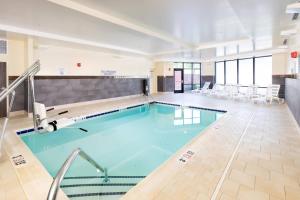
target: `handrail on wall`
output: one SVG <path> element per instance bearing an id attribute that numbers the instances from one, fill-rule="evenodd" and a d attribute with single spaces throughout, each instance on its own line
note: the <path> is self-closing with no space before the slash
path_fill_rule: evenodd
<path id="1" fill-rule="evenodd" d="M 47 200 L 56 200 L 57 194 L 62 181 L 65 175 L 78 155 L 80 156 L 87 161 L 92 165 L 98 170 L 104 173 L 104 181 L 107 182 L 108 182 L 108 178 L 107 169 L 102 167 L 95 161 L 82 150 L 79 148 L 78 148 L 74 150 L 64 163 L 58 172 L 53 181 L 50 188 L 47 198 Z"/>

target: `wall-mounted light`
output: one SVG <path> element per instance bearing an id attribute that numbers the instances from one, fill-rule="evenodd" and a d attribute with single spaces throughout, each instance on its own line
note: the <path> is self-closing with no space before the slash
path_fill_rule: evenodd
<path id="1" fill-rule="evenodd" d="M 286 13 L 291 14 L 300 13 L 300 2 L 296 2 L 298 3 L 289 4 L 286 9 Z"/>
<path id="2" fill-rule="evenodd" d="M 283 36 L 289 36 L 297 34 L 297 29 L 286 29 L 288 30 L 284 30 L 280 32 L 280 35 Z"/>

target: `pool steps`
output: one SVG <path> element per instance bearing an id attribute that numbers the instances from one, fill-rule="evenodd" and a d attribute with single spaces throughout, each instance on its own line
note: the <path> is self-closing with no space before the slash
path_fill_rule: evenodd
<path id="1" fill-rule="evenodd" d="M 126 193 L 146 176 L 108 176 L 110 182 L 104 182 L 104 176 L 76 176 L 74 177 L 65 177 L 61 186 L 63 190 L 69 198 L 91 199 L 94 197 L 105 196 L 104 199 L 107 197 L 111 198 L 112 196 L 120 198 L 121 196 L 126 194 Z"/>

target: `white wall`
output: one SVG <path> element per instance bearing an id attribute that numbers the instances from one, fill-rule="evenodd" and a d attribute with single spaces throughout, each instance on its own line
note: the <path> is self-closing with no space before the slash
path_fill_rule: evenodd
<path id="1" fill-rule="evenodd" d="M 94 76 L 98 76 L 103 75 L 102 70 L 109 70 L 116 71 L 115 75 L 120 76 L 141 76 L 146 77 L 150 75 L 150 67 L 152 66 L 152 62 L 145 58 L 133 57 L 117 56 L 94 51 L 53 46 L 49 46 L 45 47 L 41 47 L 34 50 L 35 59 L 40 59 L 41 65 L 41 70 L 38 75 L 60 75 L 61 71 L 64 71 L 64 75 L 75 75 Z M 81 63 L 81 67 L 77 67 L 77 63 Z"/>
<path id="2" fill-rule="evenodd" d="M 174 75 L 174 71 L 173 64 L 172 62 L 155 62 L 152 67 L 151 72 L 151 74 L 150 79 L 151 77 L 150 84 L 150 92 L 153 93 L 157 93 L 157 76 L 172 76 Z"/>
<path id="3" fill-rule="evenodd" d="M 291 58 L 290 53 L 294 51 L 297 51 L 299 55 L 300 51 L 300 34 L 297 34 L 289 39 L 289 48 L 287 58 L 288 72 L 294 74 L 294 73 L 298 73 L 300 78 L 300 58 Z"/>
<path id="4" fill-rule="evenodd" d="M 202 62 L 201 65 L 201 75 L 204 76 L 213 76 L 215 73 L 215 62 L 210 61 L 208 62 Z"/>
<path id="5" fill-rule="evenodd" d="M 8 40 L 7 43 L 7 54 L 5 55 L 0 55 L 0 61 L 8 63 L 7 64 L 7 70 L 8 76 L 14 76 L 19 75 L 23 73 L 25 69 L 25 41 L 21 40 Z"/>
<path id="6" fill-rule="evenodd" d="M 272 74 L 275 75 L 281 75 L 288 74 L 288 66 L 287 59 L 288 53 L 281 53 L 277 54 L 274 54 L 272 57 Z"/>

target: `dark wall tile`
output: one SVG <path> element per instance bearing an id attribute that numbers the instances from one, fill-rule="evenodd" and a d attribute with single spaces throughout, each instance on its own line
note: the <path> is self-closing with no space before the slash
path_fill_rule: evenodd
<path id="1" fill-rule="evenodd" d="M 26 110 L 25 103 L 25 98 L 27 97 L 26 93 L 25 89 L 26 90 L 25 82 L 22 83 L 16 88 L 15 93 L 15 97 L 12 109 L 12 111 L 17 111 Z M 15 80 L 10 79 L 9 80 L 9 84 L 10 84 Z"/>
<path id="2" fill-rule="evenodd" d="M 109 77 L 69 77 L 65 78 L 64 76 L 53 77 L 53 76 L 47 78 L 36 76 L 35 79 L 35 87 L 36 101 L 43 103 L 47 106 L 53 106 L 67 104 L 111 98 L 133 95 L 142 94 L 143 90 L 143 79 L 139 78 L 120 78 L 120 79 Z M 31 111 L 31 105 L 27 105 L 31 96 L 28 92 L 28 84 L 27 80 L 24 84 L 17 88 L 16 95 L 16 101 L 12 111 L 22 110 Z"/>
<path id="3" fill-rule="evenodd" d="M 143 79 L 135 78 L 126 78 L 122 79 L 110 78 L 103 78 L 99 77 L 99 79 L 76 79 L 38 79 L 35 81 L 36 99 L 39 102 L 43 103 L 47 106 L 51 106 L 90 101 L 102 99 L 112 98 L 133 95 L 141 94 L 143 90 L 142 83 Z"/>
<path id="4" fill-rule="evenodd" d="M 205 82 L 210 82 L 211 84 L 210 83 L 210 88 L 212 88 L 214 84 L 214 82 L 215 76 L 211 75 L 210 76 L 206 75 L 207 76 L 201 76 L 201 88 L 204 86 Z"/>
<path id="5" fill-rule="evenodd" d="M 174 86 L 175 82 L 174 81 L 174 77 L 172 76 L 158 76 L 157 79 L 157 91 L 160 92 L 173 92 L 174 90 Z"/>
<path id="6" fill-rule="evenodd" d="M 285 89 L 286 101 L 290 109 L 299 125 L 300 125 L 300 80 L 298 79 L 293 79 L 287 78 L 285 82 Z"/>
<path id="7" fill-rule="evenodd" d="M 294 75 L 272 75 L 272 84 L 278 84 L 282 87 L 280 87 L 279 96 L 281 98 L 285 98 L 285 79 L 288 78 L 293 78 Z"/>

